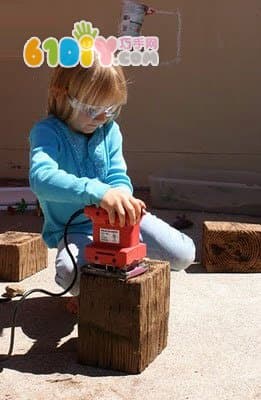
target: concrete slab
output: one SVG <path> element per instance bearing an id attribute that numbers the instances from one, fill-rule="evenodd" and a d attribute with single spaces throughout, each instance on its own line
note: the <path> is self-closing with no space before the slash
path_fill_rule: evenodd
<path id="1" fill-rule="evenodd" d="M 130 375 L 83 366 L 77 363 L 77 319 L 65 310 L 66 298 L 52 298 L 35 293 L 24 302 L 18 315 L 14 350 L 12 358 L 0 366 L 0 387 L 1 399 L 10 400 L 41 400 L 45 399 L 78 400 L 137 400 L 141 398 L 153 400 L 256 400 L 261 399 L 261 343 L 260 339 L 261 315 L 261 274 L 207 274 L 200 264 L 202 220 L 228 220 L 260 223 L 261 218 L 186 212 L 186 216 L 194 221 L 194 227 L 184 231 L 197 242 L 197 261 L 185 271 L 171 273 L 171 297 L 168 346 L 158 358 L 140 375 Z M 54 283 L 54 262 L 56 250 L 49 250 L 49 267 L 22 282 L 26 289 L 38 287 L 58 292 L 60 288 Z M 11 302 L 0 304 L 0 354 L 6 354 L 9 344 L 11 315 L 16 299 Z M 176 216 L 184 211 L 154 210 L 157 215 L 169 222 L 173 222 Z M 19 218 L 20 228 L 30 228 L 28 214 L 23 221 L 23 216 Z M 8 228 L 9 221 L 1 218 L 1 229 Z M 8 283 L 0 282 L 0 294 Z M 10 223 L 15 225 L 13 218 Z"/>
<path id="2" fill-rule="evenodd" d="M 204 210 L 210 212 L 220 212 L 234 214 L 246 214 L 256 216 L 261 216 L 261 184 L 261 174 L 256 172 L 227 170 L 209 170 L 203 171 L 199 169 L 189 169 L 177 169 L 165 175 L 157 175 L 149 177 L 152 205 L 156 208 L 179 209 L 187 209 L 199 211 Z"/>

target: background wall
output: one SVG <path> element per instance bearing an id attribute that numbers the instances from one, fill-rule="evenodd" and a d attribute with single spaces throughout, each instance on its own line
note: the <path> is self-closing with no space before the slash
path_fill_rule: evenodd
<path id="1" fill-rule="evenodd" d="M 129 174 L 137 185 L 148 185 L 148 173 L 174 174 L 176 168 L 221 169 L 245 170 L 261 172 L 260 109 L 261 105 L 260 82 L 261 60 L 261 4 L 256 0 L 238 0 L 211 2 L 204 0 L 193 1 L 151 0 L 148 5 L 160 9 L 171 11 L 179 9 L 182 21 L 181 52 L 181 63 L 155 67 L 125 67 L 126 74 L 132 82 L 129 86 L 129 100 L 119 120 L 125 140 L 124 151 L 129 168 Z M 45 115 L 49 69 L 46 65 L 38 69 L 30 69 L 23 63 L 22 52 L 24 44 L 34 34 L 43 40 L 51 35 L 58 38 L 71 34 L 74 22 L 83 19 L 91 21 L 104 36 L 117 35 L 121 6 L 121 1 L 93 1 L 79 0 L 75 3 L 68 0 L 45 1 L 25 0 L 1 0 L 0 9 L 0 73 L 1 96 L 0 102 L 1 118 L 0 177 L 26 178 L 28 169 L 28 133 L 33 123 Z M 160 61 L 172 60 L 176 54 L 177 20 L 174 16 L 159 15 L 145 18 L 143 35 L 158 35 L 160 39 Z"/>

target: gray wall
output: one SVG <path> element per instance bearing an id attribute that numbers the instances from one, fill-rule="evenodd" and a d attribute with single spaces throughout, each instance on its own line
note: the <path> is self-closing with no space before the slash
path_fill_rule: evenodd
<path id="1" fill-rule="evenodd" d="M 126 67 L 127 76 L 133 82 L 129 86 L 129 101 L 120 118 L 124 141 L 124 150 L 129 168 L 129 174 L 137 185 L 148 185 L 148 173 L 174 174 L 175 168 L 220 169 L 245 170 L 261 172 L 260 108 L 261 104 L 260 85 L 261 57 L 261 42 L 260 5 L 257 0 L 244 1 L 240 0 L 212 2 L 201 0 L 194 2 L 165 0 L 160 2 L 152 0 L 148 5 L 165 10 L 179 10 L 182 18 L 181 63 L 157 67 Z M 28 174 L 28 133 L 33 123 L 45 114 L 49 68 L 44 66 L 38 69 L 30 69 L 23 64 L 22 53 L 23 45 L 30 36 L 37 35 L 43 40 L 50 36 L 60 38 L 71 33 L 74 22 L 83 19 L 88 20 L 98 27 L 104 36 L 116 35 L 121 5 L 120 0 L 90 2 L 81 0 L 77 2 L 65 1 L 3 0 L 0 5 L 1 87 L 1 116 L 0 177 L 23 178 Z M 158 35 L 160 39 L 160 61 L 173 59 L 176 55 L 177 17 L 160 15 L 146 18 L 143 30 L 143 35 Z"/>

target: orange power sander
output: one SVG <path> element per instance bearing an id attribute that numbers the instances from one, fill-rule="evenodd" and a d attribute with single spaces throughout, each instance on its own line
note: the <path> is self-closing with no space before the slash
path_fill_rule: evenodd
<path id="1" fill-rule="evenodd" d="M 148 252 L 145 244 L 140 242 L 140 224 L 120 226 L 118 217 L 116 218 L 115 225 L 110 225 L 109 218 L 107 211 L 101 208 L 94 206 L 86 206 L 83 213 L 93 221 L 93 242 L 85 247 L 85 256 L 88 264 L 85 267 L 85 271 L 98 275 L 113 277 L 125 280 L 140 275 L 147 271 L 148 267 L 144 258 Z"/>

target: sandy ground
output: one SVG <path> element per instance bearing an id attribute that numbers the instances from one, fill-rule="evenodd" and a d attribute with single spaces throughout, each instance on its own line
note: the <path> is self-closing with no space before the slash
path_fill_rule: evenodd
<path id="1" fill-rule="evenodd" d="M 208 274 L 200 264 L 202 227 L 202 220 L 228 220 L 255 223 L 261 223 L 260 219 L 251 217 L 185 212 L 194 223 L 193 227 L 184 231 L 195 240 L 197 247 L 197 261 L 185 271 L 171 273 L 171 295 L 168 346 L 140 375 L 132 375 L 80 365 L 77 361 L 77 318 L 65 310 L 66 298 L 53 298 L 38 294 L 34 294 L 23 303 L 17 317 L 14 351 L 12 357 L 4 363 L 0 364 L 0 400 L 50 400 L 54 399 L 71 400 L 137 400 L 142 398 L 152 400 L 261 400 L 261 308 L 261 283 L 260 274 Z M 5 212 L 0 212 L 0 231 L 13 230 L 39 232 L 43 221 L 31 212 L 18 216 L 8 216 Z M 40 287 L 59 292 L 60 288 L 54 283 L 54 266 L 55 250 L 49 250 L 48 268 L 21 282 L 26 289 Z M 0 304 L 0 354 L 6 354 L 9 348 L 11 316 L 17 299 L 11 302 Z M 183 211 L 153 210 L 159 216 L 170 223 Z M 0 282 L 0 294 L 4 291 L 7 282 Z"/>

